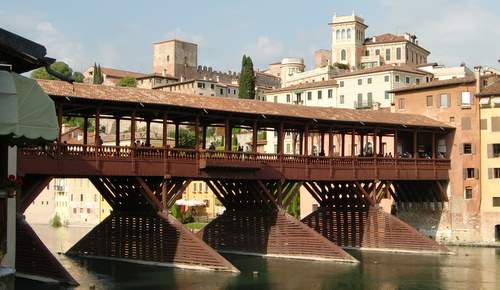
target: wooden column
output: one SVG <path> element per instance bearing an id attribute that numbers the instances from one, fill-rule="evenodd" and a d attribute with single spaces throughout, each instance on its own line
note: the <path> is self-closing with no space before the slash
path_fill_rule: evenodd
<path id="1" fill-rule="evenodd" d="M 329 137 L 329 145 L 328 156 L 332 157 L 334 153 L 333 146 L 333 132 L 330 130 L 328 137 Z"/>
<path id="2" fill-rule="evenodd" d="M 284 126 L 283 122 L 280 122 L 278 129 L 278 154 L 284 154 Z"/>
<path id="3" fill-rule="evenodd" d="M 194 148 L 197 152 L 200 148 L 200 139 L 199 132 L 200 127 L 199 116 L 197 115 L 195 119 L 194 133 L 195 143 Z"/>
<path id="4" fill-rule="evenodd" d="M 325 134 L 326 133 L 322 132 L 320 134 L 320 148 L 321 146 L 320 152 L 323 152 L 321 153 L 326 154 L 325 147 Z"/>
<path id="5" fill-rule="evenodd" d="M 168 135 L 167 116 L 168 118 L 167 113 L 165 113 L 163 114 L 162 134 L 162 145 L 164 148 L 167 147 L 168 141 Z"/>
<path id="6" fill-rule="evenodd" d="M 379 151 L 383 157 L 384 153 L 385 154 L 383 146 L 383 135 L 381 132 L 379 135 Z"/>
<path id="7" fill-rule="evenodd" d="M 83 135 L 83 144 L 86 145 L 88 144 L 88 117 L 84 117 L 84 122 L 83 127 L 84 125 L 83 132 L 84 130 Z"/>
<path id="8" fill-rule="evenodd" d="M 57 116 L 59 129 L 58 134 L 58 142 L 60 143 L 62 142 L 61 138 L 62 140 L 63 120 L 63 104 L 61 103 L 59 103 L 57 109 Z"/>
<path id="9" fill-rule="evenodd" d="M 392 157 L 397 158 L 398 158 L 398 132 L 396 129 L 394 133 L 394 137 L 393 152 L 394 156 Z"/>
<path id="10" fill-rule="evenodd" d="M 253 123 L 252 134 L 252 151 L 253 153 L 257 153 L 257 145 L 258 131 L 258 127 L 256 119 Z"/>
<path id="11" fill-rule="evenodd" d="M 202 142 L 201 149 L 206 149 L 207 145 L 206 147 L 207 131 L 207 126 L 205 125 L 203 126 L 202 127 L 202 140 L 201 140 Z"/>
<path id="12" fill-rule="evenodd" d="M 176 148 L 179 147 L 179 142 L 180 126 L 178 122 L 176 123 L 175 124 L 175 139 L 174 143 Z"/>
<path id="13" fill-rule="evenodd" d="M 304 134 L 305 133 L 301 132 L 297 134 L 299 134 L 299 155 L 303 155 L 304 149 L 303 147 L 304 143 Z"/>
<path id="14" fill-rule="evenodd" d="M 100 107 L 98 107 L 96 108 L 95 123 L 95 129 L 94 144 L 97 145 L 97 141 L 100 134 Z"/>
<path id="15" fill-rule="evenodd" d="M 303 136 L 304 148 L 304 154 L 305 156 L 309 155 L 309 150 L 308 146 L 309 132 L 308 126 L 306 126 L 304 132 Z"/>
<path id="16" fill-rule="evenodd" d="M 136 130 L 136 118 L 135 111 L 133 111 L 131 117 L 131 133 L 130 138 L 131 146 L 134 146 L 136 140 L 135 136 Z"/>
<path id="17" fill-rule="evenodd" d="M 362 133 L 360 136 L 360 156 L 364 156 L 364 136 Z"/>
<path id="18" fill-rule="evenodd" d="M 120 117 L 116 117 L 115 120 L 115 144 L 116 146 L 120 146 Z"/>
<path id="19" fill-rule="evenodd" d="M 341 149 L 340 153 L 343 158 L 345 155 L 345 133 L 342 133 L 341 136 Z"/>
<path id="20" fill-rule="evenodd" d="M 151 135 L 150 137 L 151 131 L 150 129 L 151 121 L 149 118 L 147 121 L 146 119 L 146 138 L 145 145 L 147 146 L 151 146 Z"/>
<path id="21" fill-rule="evenodd" d="M 418 143 L 417 136 L 417 132 L 415 129 L 413 132 L 413 158 L 416 159 L 417 157 L 417 141 Z"/>
<path id="22" fill-rule="evenodd" d="M 232 128 L 228 119 L 227 119 L 225 123 L 225 151 L 231 151 L 232 149 Z"/>
<path id="23" fill-rule="evenodd" d="M 432 159 L 435 159 L 436 157 L 436 134 L 434 131 L 432 134 Z"/>
<path id="24" fill-rule="evenodd" d="M 354 129 L 351 133 L 351 157 L 355 157 L 355 132 Z"/>
<path id="25" fill-rule="evenodd" d="M 377 157 L 377 138 L 378 130 L 376 130 L 373 135 L 373 139 L 372 141 L 373 145 L 372 146 L 373 152 L 373 156 L 376 157 Z"/>

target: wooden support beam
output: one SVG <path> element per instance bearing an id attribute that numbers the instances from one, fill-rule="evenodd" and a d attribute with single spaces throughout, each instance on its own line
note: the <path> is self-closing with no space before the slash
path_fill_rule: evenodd
<path id="1" fill-rule="evenodd" d="M 304 155 L 307 156 L 309 155 L 309 128 L 306 124 L 303 136 L 304 144 Z"/>
<path id="2" fill-rule="evenodd" d="M 413 132 L 413 159 L 416 159 L 417 157 L 417 147 L 418 145 L 417 132 L 415 129 Z"/>
<path id="3" fill-rule="evenodd" d="M 184 181 L 181 181 L 180 185 L 178 188 L 174 187 L 170 193 L 170 197 L 171 197 L 168 203 L 167 202 L 167 207 L 169 208 L 173 206 L 177 200 L 182 194 L 184 192 L 191 182 L 191 179 L 188 179 Z"/>
<path id="4" fill-rule="evenodd" d="M 361 185 L 359 181 L 355 181 L 356 188 L 365 196 L 366 200 L 368 200 L 371 206 L 374 206 L 375 204 L 373 197 L 364 189 Z"/>
<path id="5" fill-rule="evenodd" d="M 431 148 L 432 152 L 432 159 L 435 159 L 436 157 L 436 133 L 434 132 L 432 132 L 432 138 L 431 142 L 432 142 Z"/>
<path id="6" fill-rule="evenodd" d="M 198 114 L 195 118 L 194 135 L 195 142 L 194 149 L 197 151 L 199 151 L 200 147 L 200 136 L 199 131 L 200 123 Z"/>
<path id="7" fill-rule="evenodd" d="M 394 133 L 394 137 L 393 152 L 394 158 L 398 158 L 399 157 L 398 150 L 398 130 L 395 130 Z"/>
<path id="8" fill-rule="evenodd" d="M 232 149 L 232 128 L 228 118 L 225 121 L 225 136 L 224 143 L 225 151 L 231 151 Z"/>
<path id="9" fill-rule="evenodd" d="M 151 121 L 152 120 L 148 119 L 146 121 L 146 138 L 145 143 L 146 147 L 152 146 L 151 145 Z"/>
<path id="10" fill-rule="evenodd" d="M 320 196 L 308 183 L 309 182 L 304 182 L 303 185 L 313 198 L 317 201 L 319 205 L 323 205 L 323 197 Z"/>
<path id="11" fill-rule="evenodd" d="M 97 145 L 98 145 L 98 140 L 100 137 L 100 107 L 98 107 L 96 108 L 95 123 L 95 136 L 94 144 Z"/>
<path id="12" fill-rule="evenodd" d="M 142 177 L 135 177 L 135 179 L 138 184 L 142 190 L 144 196 L 148 201 L 153 208 L 155 212 L 159 212 L 163 210 L 161 202 L 157 199 L 154 193 L 149 186 Z"/>
<path id="13" fill-rule="evenodd" d="M 277 153 L 281 155 L 282 154 L 284 154 L 284 123 L 282 122 L 279 123 L 278 132 L 278 151 Z"/>
<path id="14" fill-rule="evenodd" d="M 86 145 L 88 144 L 88 127 L 89 121 L 87 116 L 84 117 L 83 132 L 83 144 Z"/>
<path id="15" fill-rule="evenodd" d="M 102 180 L 98 177 L 88 177 L 89 180 L 98 191 L 101 195 L 111 207 L 115 210 L 115 205 L 116 207 L 115 201 L 113 198 L 113 194 L 105 185 Z"/>
<path id="16" fill-rule="evenodd" d="M 351 133 L 351 157 L 355 157 L 356 156 L 355 151 L 355 144 L 356 146 L 355 137 L 355 133 L 354 129 Z"/>
<path id="17" fill-rule="evenodd" d="M 346 156 L 345 155 L 345 133 L 342 133 L 341 136 L 341 145 L 340 143 L 341 148 L 341 152 L 340 152 L 342 157 Z"/>
<path id="18" fill-rule="evenodd" d="M 328 143 L 329 145 L 328 156 L 332 157 L 334 153 L 333 144 L 334 140 L 333 142 L 333 133 L 330 129 L 330 132 L 328 134 Z"/>
<path id="19" fill-rule="evenodd" d="M 269 200 L 276 208 L 280 208 L 280 205 L 278 204 L 273 196 L 270 191 L 269 191 L 261 180 L 257 180 L 257 183 L 262 191 Z"/>
<path id="20" fill-rule="evenodd" d="M 177 121 L 175 124 L 175 139 L 174 143 L 176 148 L 180 147 L 179 146 L 180 127 L 180 125 Z"/>
<path id="21" fill-rule="evenodd" d="M 211 180 L 206 180 L 208 181 L 205 181 L 207 185 L 213 193 L 218 199 L 226 208 L 228 207 L 227 203 L 225 199 L 219 190 L 213 185 Z"/>
<path id="22" fill-rule="evenodd" d="M 116 118 L 115 119 L 115 144 L 116 146 L 120 146 L 120 118 L 118 117 Z"/>
<path id="23" fill-rule="evenodd" d="M 136 113 L 134 110 L 131 115 L 131 133 L 130 138 L 131 146 L 134 147 L 136 137 L 135 132 L 136 134 Z"/>
<path id="24" fill-rule="evenodd" d="M 252 151 L 253 153 L 257 153 L 258 130 L 258 127 L 257 120 L 254 120 L 252 128 Z"/>
<path id="25" fill-rule="evenodd" d="M 203 149 L 203 150 L 207 148 L 206 144 L 207 134 L 207 126 L 205 125 L 203 126 L 202 127 L 202 142 L 201 149 Z"/>

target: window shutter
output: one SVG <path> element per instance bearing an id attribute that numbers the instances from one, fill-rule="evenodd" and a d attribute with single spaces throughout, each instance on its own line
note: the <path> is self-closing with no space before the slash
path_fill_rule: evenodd
<path id="1" fill-rule="evenodd" d="M 463 179 L 466 180 L 467 178 L 467 170 L 465 167 L 463 170 Z"/>
<path id="2" fill-rule="evenodd" d="M 493 179 L 494 175 L 493 174 L 493 168 L 488 168 L 488 179 Z"/>
<path id="3" fill-rule="evenodd" d="M 464 143 L 460 143 L 460 145 L 459 154 L 462 155 L 464 151 Z"/>
<path id="4" fill-rule="evenodd" d="M 493 144 L 487 144 L 487 157 L 489 158 L 493 158 Z"/>
<path id="5" fill-rule="evenodd" d="M 474 170 L 474 177 L 475 179 L 479 179 L 479 170 L 480 169 L 476 168 Z"/>
<path id="6" fill-rule="evenodd" d="M 475 151 L 476 149 L 475 144 L 472 143 L 471 146 L 471 154 L 475 154 L 476 152 Z"/>
<path id="7" fill-rule="evenodd" d="M 458 93 L 457 105 L 460 106 L 462 105 L 462 97 L 461 92 L 459 95 Z"/>
<path id="8" fill-rule="evenodd" d="M 480 122 L 480 129 L 483 130 L 487 130 L 487 119 L 481 119 Z"/>

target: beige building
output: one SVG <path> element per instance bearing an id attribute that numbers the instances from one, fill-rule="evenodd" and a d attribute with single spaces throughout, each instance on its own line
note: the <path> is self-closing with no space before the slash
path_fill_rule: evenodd
<path id="1" fill-rule="evenodd" d="M 179 81 L 178 79 L 172 76 L 153 73 L 153 74 L 146 75 L 136 78 L 137 82 L 137 87 L 140 88 L 148 89 L 152 89 L 156 87 L 168 84 L 174 83 Z"/>
<path id="2" fill-rule="evenodd" d="M 101 67 L 101 71 L 103 76 L 104 81 L 103 81 L 102 85 L 112 86 L 116 86 L 119 80 L 125 77 L 137 78 L 145 76 L 146 74 L 141 73 L 105 67 Z M 93 83 L 93 76 L 94 66 L 90 66 L 84 73 L 83 71 L 84 79 L 84 83 Z"/>
<path id="3" fill-rule="evenodd" d="M 209 219 L 212 219 L 221 214 L 222 214 L 225 209 L 215 196 L 211 190 L 205 182 L 201 181 L 192 181 L 186 189 L 182 196 L 182 203 L 186 203 L 201 204 L 196 206 L 192 206 L 193 211 L 195 216 L 201 217 L 205 216 Z"/>
<path id="4" fill-rule="evenodd" d="M 361 68 L 368 68 L 378 66 L 384 64 L 423 64 L 427 63 L 427 58 L 430 52 L 420 46 L 415 35 L 407 33 L 400 35 L 396 35 L 388 33 L 376 36 L 368 37 L 364 36 L 368 27 L 364 22 L 364 19 L 354 14 L 347 16 L 338 16 L 334 15 L 330 24 L 332 31 L 331 59 L 333 63 L 341 63 L 347 65 L 353 70 Z"/>
<path id="5" fill-rule="evenodd" d="M 500 242 L 500 80 L 494 83 L 485 87 L 480 94 L 477 95 L 480 108 L 480 132 L 481 139 L 480 143 L 481 169 L 482 174 L 480 174 L 481 182 L 481 230 L 482 240 L 488 242 Z"/>
<path id="6" fill-rule="evenodd" d="M 155 89 L 171 92 L 175 92 L 188 94 L 195 95 L 206 96 L 227 97 L 238 98 L 238 85 L 220 83 L 210 80 L 194 79 L 190 80 L 181 82 L 173 83 L 155 87 Z"/>

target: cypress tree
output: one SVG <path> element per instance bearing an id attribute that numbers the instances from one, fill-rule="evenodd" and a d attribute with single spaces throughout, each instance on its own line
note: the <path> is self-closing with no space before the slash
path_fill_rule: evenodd
<path id="1" fill-rule="evenodd" d="M 102 84 L 104 80 L 103 77 L 101 70 L 101 68 L 99 64 L 97 67 L 97 76 L 98 74 L 97 84 Z"/>
<path id="2" fill-rule="evenodd" d="M 96 63 L 94 63 L 93 72 L 93 84 L 99 84 L 98 81 L 99 80 L 98 71 Z"/>
<path id="3" fill-rule="evenodd" d="M 253 68 L 253 62 L 249 56 L 243 55 L 242 62 L 242 67 L 239 80 L 239 98 L 246 99 L 255 99 L 255 76 Z"/>

